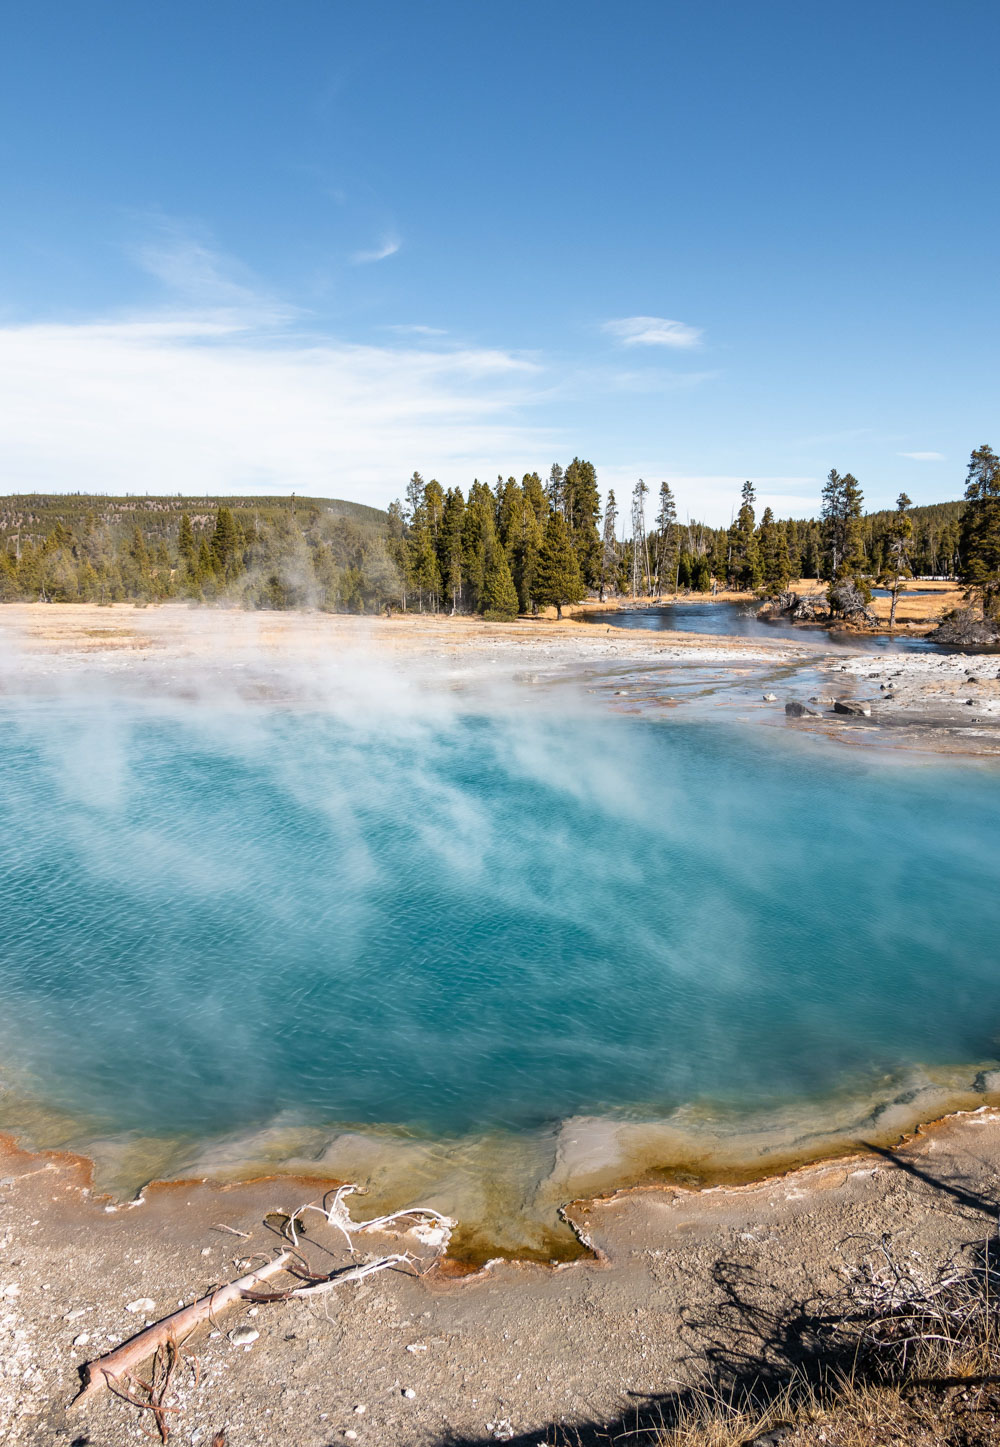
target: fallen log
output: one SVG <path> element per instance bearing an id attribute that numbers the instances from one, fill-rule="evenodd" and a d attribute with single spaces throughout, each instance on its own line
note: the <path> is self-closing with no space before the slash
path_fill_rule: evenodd
<path id="1" fill-rule="evenodd" d="M 171 1347 L 176 1349 L 196 1328 L 254 1292 L 258 1285 L 285 1270 L 295 1257 L 293 1252 L 285 1251 L 258 1269 L 220 1287 L 204 1297 L 153 1324 L 109 1353 L 83 1366 L 84 1385 L 70 1406 L 77 1407 L 104 1388 L 119 1382 L 162 1348 Z"/>

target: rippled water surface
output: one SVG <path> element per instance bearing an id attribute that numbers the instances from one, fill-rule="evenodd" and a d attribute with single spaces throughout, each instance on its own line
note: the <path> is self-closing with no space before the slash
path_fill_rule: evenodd
<path id="1" fill-rule="evenodd" d="M 0 1074 L 103 1134 L 131 1131 L 200 1136 L 257 1127 L 279 1114 L 308 1123 L 387 1123 L 420 1133 L 524 1132 L 577 1112 L 665 1113 L 705 1101 L 749 1113 L 882 1080 L 913 1063 L 982 1061 L 998 1054 L 1000 897 L 996 884 L 1000 775 L 936 763 L 905 766 L 717 726 L 601 717 L 565 721 L 536 710 L 351 721 L 320 712 L 6 703 L 0 713 Z"/>

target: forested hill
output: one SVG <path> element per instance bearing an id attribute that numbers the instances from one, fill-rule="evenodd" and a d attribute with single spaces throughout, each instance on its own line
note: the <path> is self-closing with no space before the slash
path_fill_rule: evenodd
<path id="1" fill-rule="evenodd" d="M 390 519 L 385 511 L 344 500 L 295 497 L 127 496 L 23 494 L 0 497 L 0 601 L 150 602 L 178 598 L 200 601 L 225 600 L 252 607 L 316 607 L 351 610 L 381 606 L 386 596 L 398 593 L 396 566 L 389 552 Z"/>
<path id="2" fill-rule="evenodd" d="M 0 549 L 9 543 L 40 543 L 59 525 L 73 533 L 88 526 L 108 529 L 113 534 L 129 533 L 139 524 L 147 541 L 175 539 L 182 515 L 188 515 L 195 530 L 213 528 L 219 507 L 226 507 L 238 518 L 293 519 L 305 528 L 311 525 L 318 515 L 348 519 L 362 527 L 384 531 L 389 520 L 385 511 L 345 500 L 300 497 L 224 496 L 161 496 L 139 495 L 111 496 L 88 494 L 13 494 L 0 497 Z"/>
<path id="3" fill-rule="evenodd" d="M 777 520 L 767 508 L 757 520 L 753 484 L 745 483 L 739 515 L 728 529 L 678 521 L 672 492 L 665 482 L 644 513 L 645 483 L 637 483 L 631 502 L 632 524 L 639 523 L 640 548 L 621 538 L 613 491 L 603 509 L 593 464 L 576 459 L 564 469 L 554 464 L 547 483 L 536 473 L 487 484 L 475 481 L 467 494 L 412 475 L 404 503 L 394 502 L 386 511 L 342 500 L 298 497 L 39 494 L 0 496 L 0 601 L 223 601 L 254 608 L 316 607 L 342 611 L 377 611 L 387 606 L 475 611 L 506 618 L 542 605 L 572 602 L 589 591 L 612 595 L 680 589 L 710 592 L 714 579 L 733 589 L 780 591 L 791 577 L 826 578 L 835 518 Z M 960 521 L 965 502 L 908 507 L 907 562 L 915 576 L 960 572 Z M 861 575 L 876 579 L 888 566 L 900 518 L 892 511 L 863 514 L 860 486 L 834 472 L 840 490 L 850 481 L 851 567 Z"/>

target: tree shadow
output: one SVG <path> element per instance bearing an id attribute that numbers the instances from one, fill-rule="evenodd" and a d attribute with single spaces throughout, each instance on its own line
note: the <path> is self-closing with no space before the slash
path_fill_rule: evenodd
<path id="1" fill-rule="evenodd" d="M 513 1447 L 610 1447 L 654 1447 L 664 1431 L 696 1416 L 709 1400 L 762 1415 L 789 1401 L 789 1392 L 826 1397 L 843 1381 L 872 1386 L 900 1382 L 893 1362 L 845 1326 L 848 1310 L 845 1297 L 814 1290 L 790 1298 L 786 1288 L 766 1274 L 765 1262 L 741 1260 L 734 1254 L 717 1259 L 709 1275 L 714 1289 L 710 1305 L 679 1310 L 677 1334 L 683 1349 L 677 1372 L 693 1384 L 659 1394 L 630 1394 L 628 1406 L 614 1418 L 570 1426 L 554 1423 L 506 1438 L 496 1432 L 474 1437 L 451 1435 L 440 1439 L 440 1447 L 489 1447 L 492 1442 L 507 1440 Z M 997 1222 L 997 1205 L 960 1178 L 940 1178 L 878 1146 L 870 1149 L 916 1181 Z M 1000 1283 L 1000 1242 L 995 1238 L 965 1244 L 970 1261 L 986 1272 L 984 1279 Z M 971 1381 L 943 1375 L 912 1377 L 910 1385 L 934 1391 Z M 703 1276 L 691 1296 L 705 1296 Z M 983 1375 L 981 1383 L 996 1382 L 995 1375 Z M 760 1440 L 769 1440 L 766 1428 Z"/>

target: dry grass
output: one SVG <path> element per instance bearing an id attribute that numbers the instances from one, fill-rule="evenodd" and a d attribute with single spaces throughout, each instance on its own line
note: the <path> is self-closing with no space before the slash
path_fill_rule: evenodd
<path id="1" fill-rule="evenodd" d="M 1000 1238 L 972 1243 L 946 1262 L 930 1265 L 914 1254 L 897 1254 L 888 1236 L 878 1240 L 845 1242 L 845 1289 L 836 1299 L 816 1304 L 816 1341 L 826 1345 L 810 1362 L 776 1377 L 767 1364 L 767 1343 L 761 1342 L 761 1376 L 745 1375 L 737 1388 L 724 1391 L 711 1383 L 678 1393 L 663 1410 L 663 1425 L 644 1433 L 609 1434 L 607 1442 L 644 1441 L 662 1447 L 854 1447 L 984 1447 L 1000 1443 Z"/>

